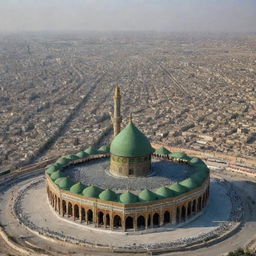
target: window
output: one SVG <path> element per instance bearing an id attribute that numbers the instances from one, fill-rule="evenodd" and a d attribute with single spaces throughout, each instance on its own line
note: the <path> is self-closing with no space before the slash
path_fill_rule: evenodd
<path id="1" fill-rule="evenodd" d="M 133 169 L 129 169 L 129 175 L 133 175 Z"/>

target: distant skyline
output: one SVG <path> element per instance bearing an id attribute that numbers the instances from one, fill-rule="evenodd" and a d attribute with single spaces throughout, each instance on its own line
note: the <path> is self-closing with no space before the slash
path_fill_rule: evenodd
<path id="1" fill-rule="evenodd" d="M 187 32 L 256 32 L 256 0 L 46 0 L 42 1 L 36 0 L 0 0 L 0 31 L 43 31 L 48 30 L 52 31 L 59 30 L 109 31 L 131 30 L 134 31 L 164 31 Z"/>

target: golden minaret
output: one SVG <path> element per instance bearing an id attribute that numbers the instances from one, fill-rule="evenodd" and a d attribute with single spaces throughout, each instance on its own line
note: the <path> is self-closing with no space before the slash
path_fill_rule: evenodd
<path id="1" fill-rule="evenodd" d="M 114 137 L 119 134 L 119 133 L 121 129 L 121 124 L 122 120 L 121 113 L 121 100 L 120 89 L 118 86 L 115 88 L 114 99 L 114 112 L 112 118 L 114 133 Z"/>

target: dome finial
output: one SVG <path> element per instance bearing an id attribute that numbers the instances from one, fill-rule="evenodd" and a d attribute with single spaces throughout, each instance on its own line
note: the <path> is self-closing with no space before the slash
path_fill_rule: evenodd
<path id="1" fill-rule="evenodd" d="M 133 118 L 132 113 L 130 113 L 129 122 L 132 123 L 133 122 Z"/>

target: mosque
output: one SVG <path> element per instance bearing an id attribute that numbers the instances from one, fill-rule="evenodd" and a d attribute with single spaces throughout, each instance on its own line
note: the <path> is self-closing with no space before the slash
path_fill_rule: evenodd
<path id="1" fill-rule="evenodd" d="M 155 231 L 159 228 L 173 227 L 192 220 L 202 214 L 208 202 L 210 181 L 209 176 L 209 169 L 201 159 L 189 156 L 181 152 L 170 152 L 164 147 L 154 150 L 149 140 L 134 123 L 131 116 L 126 128 L 121 129 L 122 120 L 121 113 L 121 96 L 120 89 L 116 87 L 114 97 L 114 113 L 112 117 L 114 136 L 110 145 L 103 146 L 98 149 L 90 147 L 76 154 L 61 157 L 53 164 L 47 167 L 45 172 L 47 192 L 50 205 L 58 215 L 83 225 L 101 229 L 107 229 L 120 232 L 134 232 L 138 231 L 151 232 Z"/>

